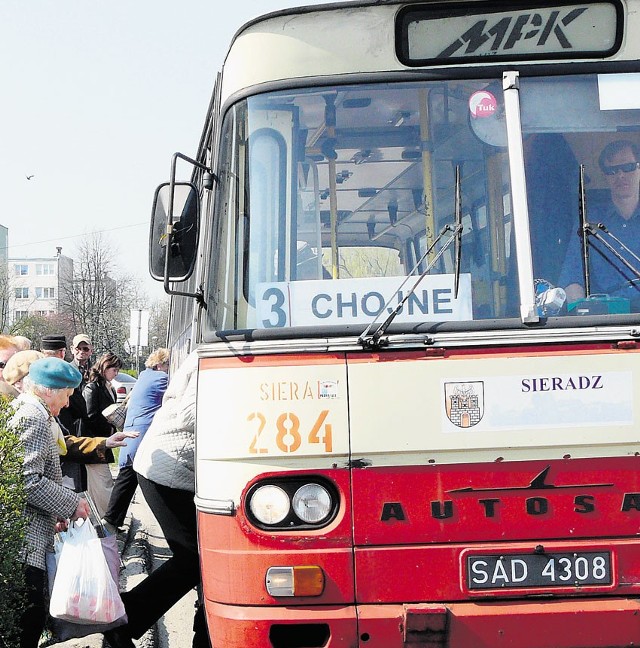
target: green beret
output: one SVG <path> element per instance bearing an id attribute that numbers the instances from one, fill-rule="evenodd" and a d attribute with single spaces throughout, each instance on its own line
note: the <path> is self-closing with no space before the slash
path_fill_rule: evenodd
<path id="1" fill-rule="evenodd" d="M 29 371 L 29 377 L 32 382 L 41 386 L 55 389 L 74 388 L 80 384 L 82 379 L 81 373 L 72 365 L 59 358 L 53 357 L 48 357 L 34 361 L 30 366 Z"/>

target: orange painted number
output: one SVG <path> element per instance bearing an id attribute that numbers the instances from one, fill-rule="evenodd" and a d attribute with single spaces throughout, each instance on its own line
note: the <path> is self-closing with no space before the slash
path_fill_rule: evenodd
<path id="1" fill-rule="evenodd" d="M 300 425 L 299 417 L 289 411 L 280 415 L 277 420 L 277 432 L 276 443 L 278 448 L 283 452 L 288 453 L 292 453 L 297 451 L 301 444 L 301 438 L 299 429 Z"/>
<path id="2" fill-rule="evenodd" d="M 309 434 L 309 443 L 324 443 L 325 451 L 328 452 L 332 452 L 332 427 L 330 423 L 324 423 L 329 413 L 329 410 L 323 410 L 318 417 L 312 429 Z M 320 433 L 322 427 L 322 435 Z"/>
<path id="3" fill-rule="evenodd" d="M 266 420 L 263 414 L 256 412 L 252 412 L 247 418 L 248 422 L 256 419 L 259 421 L 259 425 L 258 430 L 254 436 L 250 445 L 249 450 L 251 454 L 260 453 L 267 453 L 269 449 L 262 447 L 258 447 L 259 438 L 264 429 L 266 424 Z"/>

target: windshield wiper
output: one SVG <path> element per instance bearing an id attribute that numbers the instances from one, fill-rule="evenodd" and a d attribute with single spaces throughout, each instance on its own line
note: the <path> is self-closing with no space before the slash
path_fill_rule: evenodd
<path id="1" fill-rule="evenodd" d="M 380 312 L 386 311 L 391 303 L 400 292 L 409 279 L 422 263 L 431 253 L 447 232 L 453 232 L 419 276 L 411 288 L 380 326 L 369 336 L 370 331 L 378 319 L 377 315 L 358 339 L 359 343 L 366 347 L 376 348 L 382 345 L 380 339 L 408 300 L 415 292 L 422 279 L 427 275 L 450 245 L 455 241 L 455 253 L 454 266 L 455 270 L 454 289 L 454 298 L 457 299 L 459 287 L 461 260 L 462 212 L 460 166 L 456 164 L 455 173 L 455 221 L 454 225 L 449 224 L 445 225 L 431 245 L 423 254 L 392 296 L 384 305 Z"/>
<path id="2" fill-rule="evenodd" d="M 456 165 L 455 170 L 455 226 L 456 230 L 455 235 L 455 262 L 454 299 L 457 299 L 459 289 L 461 262 L 462 223 L 462 210 L 461 187 L 461 172 L 460 165 Z"/>
<path id="3" fill-rule="evenodd" d="M 599 230 L 603 232 L 616 243 L 621 247 L 623 251 L 630 255 L 640 264 L 640 258 L 631 250 L 617 237 L 609 231 L 603 223 L 592 224 L 588 222 L 584 224 L 585 235 L 594 237 L 598 241 L 633 274 L 640 280 L 640 270 L 633 265 L 617 250 L 614 247 L 605 237 L 600 234 Z M 607 257 L 604 251 L 596 248 L 590 240 L 588 245 L 591 245 L 600 253 Z M 631 284 L 634 280 L 626 280 Z M 586 292 L 587 296 L 591 293 Z"/>
<path id="4" fill-rule="evenodd" d="M 359 343 L 366 347 L 376 347 L 381 346 L 380 339 L 407 301 L 414 293 L 418 285 L 434 266 L 445 251 L 457 237 L 459 226 L 455 225 L 447 224 L 441 231 L 432 244 L 421 257 L 409 274 L 403 281 L 391 297 L 384 305 L 380 312 L 385 312 L 394 299 L 401 291 L 403 287 L 420 265 L 434 249 L 437 244 L 448 231 L 454 232 L 444 244 L 424 270 L 418 277 L 413 285 L 394 309 L 385 320 L 375 331 L 370 337 L 369 332 L 377 321 L 378 317 L 377 315 L 358 339 Z"/>
<path id="5" fill-rule="evenodd" d="M 579 207 L 580 229 L 579 233 L 581 237 L 584 274 L 584 281 L 585 293 L 588 297 L 590 293 L 590 279 L 589 256 L 589 242 L 587 233 L 589 225 L 587 218 L 586 191 L 585 186 L 585 165 L 581 164 L 579 168 Z"/>
<path id="6" fill-rule="evenodd" d="M 611 261 L 612 256 L 622 263 L 637 279 L 626 279 L 630 285 L 634 285 L 640 278 L 640 270 L 624 257 L 600 232 L 604 233 L 612 240 L 627 254 L 640 264 L 640 257 L 636 254 L 617 237 L 609 231 L 604 223 L 589 223 L 587 216 L 587 210 L 585 184 L 584 165 L 580 165 L 579 186 L 579 212 L 581 225 L 579 233 L 582 239 L 582 252 L 583 260 L 585 296 L 591 296 L 589 259 L 591 247 L 608 260 Z M 604 246 L 604 250 L 594 245 L 589 237 L 593 237 Z M 619 272 L 624 275 L 618 267 Z"/>

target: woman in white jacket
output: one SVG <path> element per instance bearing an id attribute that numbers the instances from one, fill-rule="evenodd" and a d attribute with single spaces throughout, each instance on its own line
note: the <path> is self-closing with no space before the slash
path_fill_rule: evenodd
<path id="1" fill-rule="evenodd" d="M 143 495 L 161 527 L 173 556 L 130 591 L 121 594 L 128 618 L 127 625 L 105 633 L 105 637 L 112 648 L 133 648 L 132 638 L 139 638 L 181 598 L 200 583 L 196 510 L 194 501 L 195 485 L 194 443 L 197 369 L 197 355 L 193 351 L 171 378 L 161 406 L 157 412 L 138 449 L 133 463 Z M 203 608 L 199 607 L 195 610 L 193 648 L 210 648 Z"/>

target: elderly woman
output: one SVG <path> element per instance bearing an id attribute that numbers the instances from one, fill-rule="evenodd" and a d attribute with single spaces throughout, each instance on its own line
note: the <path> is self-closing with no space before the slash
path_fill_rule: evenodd
<path id="1" fill-rule="evenodd" d="M 10 426 L 18 434 L 24 449 L 24 476 L 27 501 L 25 515 L 29 520 L 22 554 L 25 567 L 25 580 L 27 588 L 27 600 L 20 623 L 21 633 L 20 648 L 36 648 L 46 620 L 45 594 L 46 580 L 45 552 L 53 549 L 53 540 L 57 522 L 68 519 L 72 520 L 88 516 L 89 508 L 86 500 L 63 486 L 59 455 L 64 446 L 61 431 L 55 419 L 62 407 L 66 406 L 70 394 L 80 382 L 82 376 L 74 367 L 58 358 L 43 358 L 31 363 L 29 376 L 23 379 L 23 392 L 14 402 L 17 410 L 10 421 Z"/>
<path id="2" fill-rule="evenodd" d="M 102 522 L 111 533 L 115 533 L 122 525 L 138 484 L 137 475 L 133 468 L 133 460 L 140 442 L 161 405 L 168 383 L 168 374 L 170 351 L 166 348 L 159 348 L 151 353 L 145 362 L 145 369 L 140 374 L 129 396 L 124 431 L 139 431 L 139 436 L 122 449 L 119 455 L 119 472 L 114 484 L 108 507 Z"/>
<path id="3" fill-rule="evenodd" d="M 71 479 L 69 475 L 74 471 L 65 471 L 65 467 L 73 466 L 84 471 L 84 465 L 90 463 L 107 463 L 107 452 L 112 448 L 125 446 L 129 439 L 133 439 L 139 435 L 131 431 L 126 433 L 119 432 L 107 438 L 97 437 L 98 438 L 75 436 L 71 434 L 61 425 L 67 452 L 61 452 L 63 479 L 63 484 L 77 492 L 86 491 L 86 477 Z M 25 392 L 23 383 L 29 372 L 31 364 L 37 360 L 46 357 L 43 353 L 33 350 L 16 352 L 7 362 L 4 371 L 6 382 L 16 389 L 18 394 Z"/>
<path id="4" fill-rule="evenodd" d="M 102 413 L 105 408 L 116 402 L 117 398 L 116 392 L 111 385 L 111 381 L 117 374 L 122 365 L 121 361 L 118 356 L 110 352 L 106 352 L 99 357 L 95 364 L 91 367 L 89 379 L 83 390 L 83 396 L 86 402 L 88 418 L 90 425 L 91 436 L 109 437 L 117 430 L 110 424 Z M 113 486 L 113 479 L 109 466 L 105 464 L 90 464 L 86 466 L 87 472 L 87 490 L 95 504 L 100 516 L 104 516 L 108 506 Z M 112 463 L 114 459 L 113 454 L 108 452 L 108 463 Z"/>

